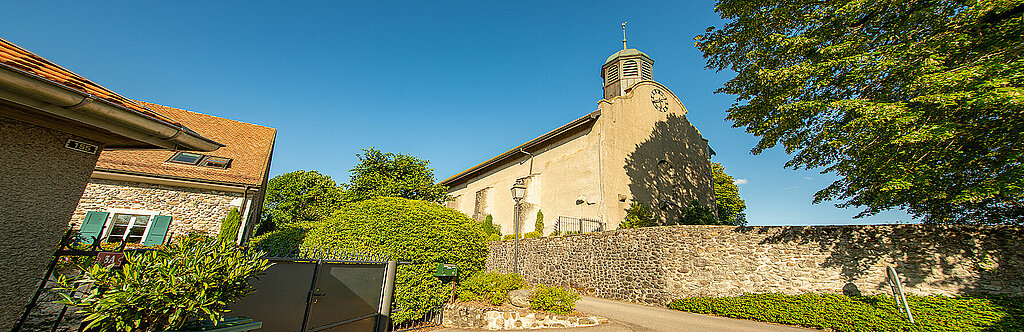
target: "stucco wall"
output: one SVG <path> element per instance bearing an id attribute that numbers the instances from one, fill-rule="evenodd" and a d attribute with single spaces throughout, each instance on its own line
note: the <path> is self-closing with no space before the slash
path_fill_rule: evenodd
<path id="1" fill-rule="evenodd" d="M 558 216 L 600 218 L 601 212 L 597 204 L 600 198 L 598 147 L 600 136 L 591 124 L 567 133 L 536 150 L 531 151 L 534 155 L 531 174 L 529 156 L 525 154 L 495 169 L 485 171 L 460 185 L 451 188 L 449 194 L 458 199 L 449 206 L 479 220 L 488 213 L 492 215 L 494 223 L 500 225 L 503 234 L 514 233 L 513 223 L 514 203 L 510 190 L 517 179 L 526 178 L 527 191 L 521 209 L 523 233 L 534 231 L 534 220 L 538 209 L 542 210 L 546 217 L 545 234 L 553 232 L 553 222 Z M 484 200 L 485 211 L 476 211 L 478 196 Z M 489 187 L 485 195 L 476 195 L 479 191 Z M 577 204 L 579 197 L 583 197 L 584 202 Z"/>
<path id="2" fill-rule="evenodd" d="M 625 217 L 625 212 L 633 201 L 645 204 L 663 224 L 672 224 L 678 221 L 684 208 L 695 200 L 715 211 L 713 179 L 710 167 L 708 145 L 699 132 L 686 118 L 687 109 L 669 89 L 655 82 L 646 81 L 637 85 L 625 96 L 601 101 L 599 105 L 602 112 L 601 120 L 606 136 L 602 145 L 602 164 L 605 169 L 604 188 L 605 216 L 613 230 Z M 663 109 L 655 108 L 655 99 Z"/>
<path id="3" fill-rule="evenodd" d="M 57 131 L 6 118 L 0 116 L 0 197 L 0 222 L 4 230 L 0 234 L 0 266 L 4 266 L 4 273 L 0 274 L 0 282 L 4 290 L 0 293 L 0 329 L 9 330 L 20 316 L 36 288 L 48 262 L 67 226 L 67 219 L 72 213 L 81 195 L 98 156 L 68 149 L 64 147 L 69 138 L 100 145 L 94 142 Z"/>
<path id="4" fill-rule="evenodd" d="M 996 293 L 1021 295 L 1024 291 L 1024 226 L 955 226 L 884 225 L 880 226 L 814 226 L 740 227 L 718 226 L 666 226 L 547 238 L 521 240 L 521 271 L 528 283 L 569 286 L 589 295 L 643 303 L 663 305 L 677 298 L 695 296 L 731 296 L 752 293 L 778 292 L 790 294 L 810 292 L 819 293 L 876 294 L 889 292 L 885 279 L 885 267 L 894 266 L 905 282 L 906 293 L 922 295 L 951 295 L 969 293 Z M 511 241 L 491 243 L 487 265 L 488 270 L 508 273 L 512 271 L 513 246 Z"/>
<path id="5" fill-rule="evenodd" d="M 211 190 L 103 179 L 91 179 L 82 196 L 71 220 L 73 224 L 80 225 L 87 211 L 105 211 L 109 208 L 154 211 L 158 214 L 173 217 L 168 234 L 182 235 L 192 231 L 200 231 L 212 235 L 219 234 L 221 222 L 233 206 L 237 208 L 242 200 L 242 194 Z"/>

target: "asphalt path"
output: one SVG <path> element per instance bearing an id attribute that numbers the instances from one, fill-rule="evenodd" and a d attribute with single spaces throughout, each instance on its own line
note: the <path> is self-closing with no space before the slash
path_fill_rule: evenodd
<path id="1" fill-rule="evenodd" d="M 717 332 L 806 332 L 818 330 L 745 320 L 735 319 L 677 311 L 666 308 L 649 306 L 626 302 L 589 297 L 582 297 L 577 304 L 577 310 L 586 313 L 608 318 L 611 322 L 592 327 L 563 329 L 557 329 L 557 331 L 606 332 L 620 331 L 643 332 L 669 332 L 684 331 Z M 449 328 L 436 331 L 451 332 L 481 331 L 468 329 L 453 329 Z"/>

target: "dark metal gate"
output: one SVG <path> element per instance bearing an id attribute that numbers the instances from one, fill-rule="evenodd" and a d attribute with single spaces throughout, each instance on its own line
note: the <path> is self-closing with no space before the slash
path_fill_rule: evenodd
<path id="1" fill-rule="evenodd" d="M 381 255 L 356 252 L 319 250 L 315 251 L 279 250 L 269 250 L 268 258 L 276 263 L 251 282 L 256 291 L 233 305 L 231 315 L 245 316 L 263 322 L 263 331 L 379 331 L 391 325 L 387 318 L 390 311 L 395 271 L 398 262 L 388 261 Z"/>

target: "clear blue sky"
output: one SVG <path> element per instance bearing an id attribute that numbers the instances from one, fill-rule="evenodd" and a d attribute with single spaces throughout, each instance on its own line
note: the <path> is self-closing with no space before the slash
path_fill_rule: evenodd
<path id="1" fill-rule="evenodd" d="M 847 224 L 910 221 L 907 215 L 899 211 L 854 221 L 855 209 L 837 209 L 830 203 L 811 205 L 812 194 L 835 178 L 812 171 L 794 171 L 781 167 L 789 157 L 778 148 L 756 156 L 748 152 L 757 139 L 723 119 L 734 97 L 712 92 L 733 74 L 709 71 L 692 38 L 712 25 L 722 25 L 710 1 L 589 1 L 425 2 L 349 1 L 215 2 L 168 1 L 156 3 L 72 1 L 13 1 L 0 14 L 0 35 L 128 97 L 278 128 L 272 176 L 297 169 L 317 169 L 344 183 L 360 149 L 373 146 L 384 151 L 407 153 L 429 160 L 441 180 L 595 109 L 601 96 L 600 67 L 607 56 L 621 49 L 621 22 L 628 21 L 629 47 L 642 50 L 656 60 L 654 78 L 672 89 L 688 108 L 688 117 L 710 141 L 729 174 L 746 182 L 739 186 L 751 225 Z"/>

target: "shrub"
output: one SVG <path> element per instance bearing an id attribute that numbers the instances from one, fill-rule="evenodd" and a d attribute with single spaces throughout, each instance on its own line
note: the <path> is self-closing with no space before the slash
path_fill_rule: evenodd
<path id="1" fill-rule="evenodd" d="M 749 294 L 737 297 L 712 298 L 704 297 L 686 298 L 673 301 L 668 307 L 676 310 L 769 322 L 794 325 L 845 332 L 874 331 L 1024 331 L 1024 301 L 1019 297 L 979 296 L 968 296 L 952 298 L 941 296 L 908 296 L 907 300 L 917 324 L 912 325 L 898 310 L 892 297 L 883 295 L 873 296 L 849 296 L 837 294 L 812 294 L 790 295 L 772 293 L 768 294 Z"/>
<path id="2" fill-rule="evenodd" d="M 543 231 L 545 226 L 543 220 L 544 222 L 544 216 L 542 211 L 538 210 L 535 225 L 535 230 L 524 235 L 525 238 L 532 238 L 543 237 Z"/>
<path id="3" fill-rule="evenodd" d="M 237 238 L 241 222 L 241 216 L 237 208 L 232 208 L 226 217 L 222 220 L 220 232 L 218 238 L 222 241 L 235 242 Z"/>
<path id="4" fill-rule="evenodd" d="M 395 304 L 400 306 L 394 312 L 392 318 L 396 323 L 420 318 L 426 311 L 444 303 L 450 295 L 450 288 L 433 276 L 438 263 L 455 264 L 462 275 L 471 275 L 484 268 L 487 248 L 479 224 L 461 213 L 434 203 L 398 198 L 386 198 L 382 197 L 346 204 L 325 221 L 293 224 L 289 227 L 280 224 L 280 229 L 255 239 L 257 245 L 294 246 L 305 252 L 321 248 L 376 252 L 387 255 L 391 259 L 414 263 L 399 266 L 396 281 Z"/>
<path id="5" fill-rule="evenodd" d="M 59 276 L 57 289 L 69 292 L 84 283 L 94 283 L 89 293 L 73 298 L 64 293 L 60 303 L 79 307 L 86 315 L 87 329 L 93 328 L 104 331 L 144 331 L 156 329 L 178 329 L 187 321 L 197 319 L 219 320 L 233 302 L 252 292 L 248 279 L 265 270 L 271 264 L 261 257 L 262 253 L 239 250 L 233 243 L 220 241 L 215 238 L 206 236 L 186 236 L 160 250 L 151 250 L 126 253 L 126 262 L 122 268 L 116 269 L 95 265 L 79 267 L 87 273 L 76 276 Z"/>
<path id="6" fill-rule="evenodd" d="M 568 290 L 558 287 L 550 287 L 543 285 L 538 285 L 530 300 L 530 309 L 547 311 L 559 314 L 567 314 L 573 311 L 576 303 L 580 298 L 578 294 L 572 290 Z"/>
<path id="7" fill-rule="evenodd" d="M 493 219 L 492 215 L 488 214 L 485 219 L 481 224 L 481 228 L 485 236 L 485 240 L 488 242 L 501 240 L 501 229 L 500 225 L 496 225 L 493 223 Z"/>
<path id="8" fill-rule="evenodd" d="M 696 200 L 692 200 L 683 212 L 683 214 L 680 218 L 678 223 L 684 225 L 719 225 L 724 223 L 712 214 L 714 213 L 710 209 Z"/>
<path id="9" fill-rule="evenodd" d="M 619 229 L 624 229 L 645 227 L 649 227 L 657 225 L 656 221 L 653 217 L 653 214 L 648 210 L 646 206 L 641 203 L 634 201 L 626 211 L 626 216 L 624 221 L 619 224 Z"/>
<path id="10" fill-rule="evenodd" d="M 522 277 L 517 274 L 502 274 L 491 272 L 477 273 L 459 284 L 458 299 L 465 301 L 473 301 L 481 298 L 496 306 L 502 304 L 508 297 L 510 291 L 522 288 L 524 282 Z"/>

